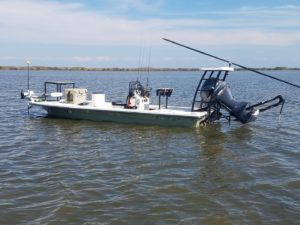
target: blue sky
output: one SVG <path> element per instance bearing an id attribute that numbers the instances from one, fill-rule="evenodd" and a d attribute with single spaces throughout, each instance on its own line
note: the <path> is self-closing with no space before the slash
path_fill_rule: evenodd
<path id="1" fill-rule="evenodd" d="M 247 66 L 258 67 L 286 66 L 293 67 L 300 67 L 300 0 L 263 0 L 257 1 L 225 0 L 221 1 L 211 0 L 188 0 L 184 1 L 174 0 L 88 0 L 84 1 L 68 0 L 0 0 L 0 65 L 25 65 L 27 60 L 31 60 L 33 65 L 54 66 L 116 67 L 136 67 L 140 66 L 165 67 L 190 67 L 223 66 L 224 64 L 163 41 L 163 37 L 194 47 Z"/>

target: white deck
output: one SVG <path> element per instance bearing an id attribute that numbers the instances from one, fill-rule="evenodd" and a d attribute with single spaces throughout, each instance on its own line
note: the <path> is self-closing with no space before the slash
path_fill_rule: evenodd
<path id="1" fill-rule="evenodd" d="M 190 111 L 190 107 L 182 107 L 170 106 L 166 109 L 164 108 L 158 109 L 158 106 L 154 105 L 151 105 L 149 110 L 128 109 L 124 108 L 121 106 L 115 106 L 117 105 L 109 106 L 110 105 L 95 107 L 97 106 L 92 106 L 91 101 L 90 103 L 89 101 L 87 105 L 82 105 L 70 104 L 54 101 L 35 102 L 31 101 L 30 104 L 34 106 L 49 107 L 55 107 L 69 109 L 77 109 L 92 110 L 96 111 L 117 112 L 129 113 L 138 114 L 148 114 L 157 115 L 172 116 L 185 117 L 202 118 L 206 116 L 208 112 L 192 112 Z"/>

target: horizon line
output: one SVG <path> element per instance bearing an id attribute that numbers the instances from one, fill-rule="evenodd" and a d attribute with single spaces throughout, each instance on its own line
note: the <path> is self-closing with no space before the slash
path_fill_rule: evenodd
<path id="1" fill-rule="evenodd" d="M 145 72 L 150 71 L 158 71 L 156 72 L 163 71 L 201 71 L 201 67 L 197 68 L 191 67 L 147 67 L 135 68 L 113 67 L 92 67 L 70 66 L 72 67 L 64 66 L 32 66 L 31 65 L 30 70 L 35 71 L 48 71 L 46 70 L 55 71 L 100 71 L 98 72 L 105 71 L 118 71 L 120 72 L 125 71 L 123 72 L 130 71 L 141 71 Z M 263 70 L 300 70 L 300 67 L 291 67 L 278 66 L 274 67 L 268 67 L 252 68 L 250 69 Z M 26 70 L 29 68 L 26 66 L 0 66 L 0 70 Z M 234 67 L 232 67 L 236 70 L 241 70 L 239 71 L 245 70 L 245 69 Z"/>

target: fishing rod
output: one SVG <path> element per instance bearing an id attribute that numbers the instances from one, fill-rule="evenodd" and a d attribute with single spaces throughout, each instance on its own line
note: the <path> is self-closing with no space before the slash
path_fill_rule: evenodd
<path id="1" fill-rule="evenodd" d="M 234 65 L 246 70 L 248 70 L 252 72 L 254 72 L 258 74 L 284 83 L 295 87 L 300 88 L 300 86 L 292 83 L 275 77 L 259 71 L 254 69 L 249 68 L 247 67 L 233 62 L 219 57 L 213 55 L 199 50 L 193 48 L 179 43 L 165 38 L 162 39 L 164 40 L 174 44 L 185 48 L 202 54 L 216 59 L 227 63 L 230 65 Z"/>
<path id="2" fill-rule="evenodd" d="M 30 95 L 30 69 L 31 63 L 28 59 L 28 61 L 26 61 L 27 65 L 27 81 L 28 91 L 28 95 Z M 28 102 L 27 110 L 28 116 L 29 114 L 30 106 Z"/>

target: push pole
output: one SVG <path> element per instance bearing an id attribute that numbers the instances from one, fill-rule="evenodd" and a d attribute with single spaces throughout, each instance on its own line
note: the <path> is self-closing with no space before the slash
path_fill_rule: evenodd
<path id="1" fill-rule="evenodd" d="M 233 62 L 226 59 L 221 58 L 217 56 L 215 56 L 211 54 L 198 50 L 185 45 L 179 43 L 165 38 L 162 39 L 164 40 L 174 44 L 185 48 L 202 54 L 216 59 L 227 63 L 230 65 L 234 65 L 246 70 L 248 70 L 252 72 L 256 73 L 263 76 L 268 77 L 272 79 L 276 80 L 280 82 L 282 82 L 295 87 L 298 88 L 300 88 L 300 85 L 295 84 L 281 79 L 275 77 L 259 71 Z"/>

